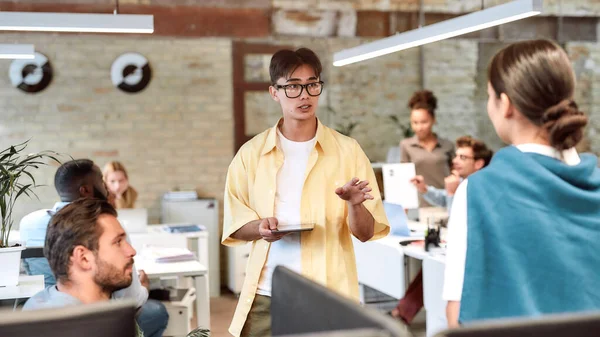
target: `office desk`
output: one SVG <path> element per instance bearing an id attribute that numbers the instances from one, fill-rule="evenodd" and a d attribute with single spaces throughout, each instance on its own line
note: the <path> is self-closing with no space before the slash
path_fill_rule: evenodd
<path id="1" fill-rule="evenodd" d="M 23 299 L 32 297 L 37 293 L 45 289 L 44 279 L 44 275 L 34 275 L 30 276 L 24 275 L 19 275 L 19 284 L 15 286 L 5 287 L 0 287 L 0 300 L 10 300 L 15 299 L 15 304 L 13 310 L 15 309 L 19 299 Z"/>
<path id="2" fill-rule="evenodd" d="M 151 260 L 136 257 L 135 260 L 136 267 L 145 271 L 149 278 L 155 278 L 175 276 L 178 277 L 192 277 L 196 291 L 196 307 L 197 323 L 198 327 L 202 327 L 210 329 L 210 303 L 209 298 L 208 275 L 207 268 L 196 260 L 180 262 L 161 263 L 157 263 Z"/>
<path id="3" fill-rule="evenodd" d="M 442 298 L 444 280 L 445 264 L 445 255 L 438 254 L 434 254 L 426 257 L 423 261 L 422 267 L 423 277 L 424 307 L 426 310 L 426 334 L 428 337 L 432 336 L 448 327 L 446 315 L 446 306 L 447 302 Z"/>
<path id="4" fill-rule="evenodd" d="M 164 231 L 162 227 L 169 224 L 162 224 L 158 225 L 148 225 L 148 234 L 156 234 L 174 236 L 182 237 L 186 239 L 187 244 L 181 247 L 187 247 L 191 251 L 195 253 L 200 263 L 205 266 L 209 266 L 209 235 L 207 231 L 194 232 L 186 233 L 169 233 Z"/>
<path id="5" fill-rule="evenodd" d="M 400 241 L 410 239 L 419 239 L 418 236 L 412 237 L 388 236 L 379 240 L 365 243 L 355 240 L 354 244 L 359 282 L 395 298 L 402 298 L 413 274 L 410 265 L 412 260 L 422 260 L 424 306 L 426 310 L 427 336 L 431 336 L 447 327 L 445 311 L 446 303 L 442 298 L 445 264 L 444 249 L 436 249 L 426 253 L 423 246 L 401 246 Z M 411 227 L 418 226 L 412 222 Z"/>
<path id="6" fill-rule="evenodd" d="M 427 226 L 417 222 L 409 221 L 409 227 L 414 235 L 409 237 L 397 236 L 390 236 L 377 240 L 363 243 L 353 237 L 353 246 L 354 246 L 358 277 L 359 283 L 366 285 L 395 298 L 402 298 L 410 280 L 405 267 L 406 260 L 404 253 L 404 247 L 399 244 L 400 241 L 407 240 L 415 240 L 422 239 L 424 230 Z"/>

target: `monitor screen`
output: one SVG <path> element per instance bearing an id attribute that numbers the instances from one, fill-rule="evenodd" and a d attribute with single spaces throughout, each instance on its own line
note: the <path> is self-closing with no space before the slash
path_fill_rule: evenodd
<path id="1" fill-rule="evenodd" d="M 590 337 L 599 335 L 600 327 L 600 313 L 579 313 L 577 314 L 560 314 L 548 315 L 532 318 L 506 319 L 485 321 L 467 325 L 458 329 L 454 329 L 443 331 L 437 334 L 436 337 L 503 337 L 507 336 L 514 337 Z"/>
<path id="2" fill-rule="evenodd" d="M 279 266 L 274 271 L 273 278 L 271 304 L 272 332 L 273 336 L 279 336 L 293 334 L 303 334 L 329 331 L 372 328 L 385 331 L 396 337 L 411 336 L 407 329 L 399 322 L 373 309 L 365 308 L 325 287 L 314 282 L 284 267 Z"/>
<path id="3" fill-rule="evenodd" d="M 135 316 L 135 303 L 128 301 L 111 301 L 94 304 L 71 306 L 39 310 L 13 312 L 9 311 L 0 313 L 0 336 L 37 337 L 41 336 L 48 337 L 104 337 L 108 336 L 115 337 L 136 337 Z"/>

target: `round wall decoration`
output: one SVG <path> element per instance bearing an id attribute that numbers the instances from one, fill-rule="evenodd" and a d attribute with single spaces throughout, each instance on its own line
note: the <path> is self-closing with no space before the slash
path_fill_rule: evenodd
<path id="1" fill-rule="evenodd" d="M 12 62 L 9 69 L 9 76 L 13 86 L 27 93 L 37 93 L 45 89 L 51 82 L 53 75 L 52 68 L 47 57 L 39 52 L 35 52 L 34 59 L 17 59 Z"/>
<path id="2" fill-rule="evenodd" d="M 123 91 L 129 93 L 136 93 L 141 91 L 146 88 L 150 81 L 152 76 L 151 69 L 147 59 L 142 55 L 138 53 L 125 53 L 118 57 L 113 63 L 111 69 L 111 79 L 114 85 Z"/>

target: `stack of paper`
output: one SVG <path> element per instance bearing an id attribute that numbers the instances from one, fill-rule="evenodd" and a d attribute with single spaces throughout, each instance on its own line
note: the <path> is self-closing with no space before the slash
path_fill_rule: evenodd
<path id="1" fill-rule="evenodd" d="M 414 163 L 398 163 L 396 164 L 386 164 L 382 166 L 383 181 L 385 197 L 385 201 L 389 203 L 400 205 L 405 209 L 415 209 L 419 208 L 418 192 L 415 186 L 410 181 L 415 175 L 415 167 Z"/>
<path id="2" fill-rule="evenodd" d="M 148 246 L 144 248 L 143 254 L 144 258 L 150 259 L 158 263 L 178 262 L 195 260 L 196 258 L 194 254 L 189 250 L 184 248 L 162 247 L 152 246 Z"/>
<path id="3" fill-rule="evenodd" d="M 171 191 L 164 194 L 163 197 L 164 200 L 194 200 L 198 199 L 198 196 L 196 191 L 192 190 L 189 190 L 185 191 Z"/>

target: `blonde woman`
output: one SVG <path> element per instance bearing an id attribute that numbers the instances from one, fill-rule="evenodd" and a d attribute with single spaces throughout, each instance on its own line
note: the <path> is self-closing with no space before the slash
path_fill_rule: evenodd
<path id="1" fill-rule="evenodd" d="M 128 174 L 123 164 L 117 161 L 111 161 L 104 166 L 103 173 L 103 178 L 108 190 L 115 196 L 115 205 L 117 209 L 128 208 L 134 208 L 138 194 L 136 190 L 129 185 Z"/>

